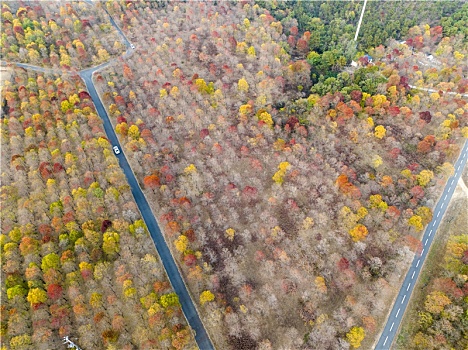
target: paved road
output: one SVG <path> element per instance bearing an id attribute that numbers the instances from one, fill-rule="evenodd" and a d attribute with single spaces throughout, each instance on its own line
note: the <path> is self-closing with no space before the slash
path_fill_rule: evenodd
<path id="1" fill-rule="evenodd" d="M 45 73 L 57 74 L 61 74 L 61 71 L 57 69 L 41 67 L 23 63 L 13 62 L 0 61 L 0 63 L 2 66 L 6 66 L 10 64 L 13 64 L 19 67 L 26 69 L 31 69 L 37 71 L 39 71 Z"/>
<path id="2" fill-rule="evenodd" d="M 423 88 L 417 87 L 413 85 L 409 85 L 409 87 L 413 89 L 420 90 L 428 92 L 438 92 L 442 90 L 438 89 L 440 90 L 429 88 Z M 468 97 L 468 94 L 466 93 L 461 93 L 450 91 L 448 92 L 442 92 L 445 94 L 456 95 L 460 94 L 459 95 L 464 97 Z"/>
<path id="3" fill-rule="evenodd" d="M 445 213 L 454 191 L 468 159 L 468 139 L 463 146 L 459 159 L 454 163 L 455 171 L 454 175 L 450 177 L 442 194 L 434 210 L 433 220 L 428 225 L 422 238 L 423 246 L 421 254 L 416 255 L 406 276 L 404 281 L 383 331 L 375 349 L 380 350 L 390 349 L 398 330 L 413 290 L 427 255 L 440 223 Z"/>
<path id="4" fill-rule="evenodd" d="M 83 79 L 92 98 L 98 113 L 102 120 L 107 137 L 113 146 L 117 145 L 122 152 L 117 156 L 120 165 L 126 176 L 136 203 L 137 204 L 158 252 L 169 279 L 174 290 L 178 296 L 185 316 L 188 322 L 195 334 L 195 339 L 200 350 L 214 350 L 214 347 L 206 331 L 178 268 L 168 247 L 157 222 L 135 176 L 124 154 L 123 150 L 111 124 L 106 111 L 99 97 L 92 80 L 92 74 L 97 70 L 101 69 L 110 64 L 110 62 L 96 67 L 84 70 L 79 73 Z M 111 16 L 103 6 L 110 19 L 113 26 L 117 29 L 124 40 L 127 47 L 124 58 L 132 53 L 131 44 L 122 31 L 117 25 Z"/>
<path id="5" fill-rule="evenodd" d="M 93 83 L 92 78 L 93 73 L 98 70 L 106 67 L 112 63 L 115 59 L 98 66 L 82 70 L 78 73 L 84 81 L 99 115 L 103 121 L 104 128 L 108 139 L 113 146 L 117 145 L 122 152 L 116 156 L 122 169 L 126 176 L 136 203 L 137 204 L 160 257 L 169 279 L 172 286 L 179 298 L 183 312 L 188 322 L 195 334 L 195 339 L 200 350 L 214 350 L 214 347 L 206 331 L 191 297 L 183 280 L 180 272 L 166 243 L 159 226 L 132 170 L 124 154 L 123 150 L 111 124 L 105 109 L 98 95 Z M 40 67 L 23 63 L 11 62 L 20 67 L 46 73 L 52 73 L 59 74 L 62 72 L 57 69 Z M 122 57 L 124 58 L 132 53 L 131 44 L 109 14 L 112 25 L 119 31 L 126 44 L 127 49 Z M 1 61 L 1 64 L 8 64 L 8 62 Z M 89 4 L 93 2 L 88 0 Z"/>
<path id="6" fill-rule="evenodd" d="M 195 338 L 200 349 L 203 350 L 210 350 L 214 348 L 199 317 L 198 313 L 185 285 L 177 266 L 169 249 L 147 201 L 141 190 L 138 182 L 123 152 L 117 155 L 120 165 L 126 176 L 133 195 L 147 226 L 161 259 L 173 288 L 179 297 L 183 311 L 190 325 L 195 332 Z M 121 146 L 107 115 L 105 109 L 100 100 L 96 90 L 92 81 L 92 71 L 86 71 L 79 74 L 84 80 L 98 112 L 103 121 L 106 134 L 112 145 L 117 145 L 122 150 Z"/>

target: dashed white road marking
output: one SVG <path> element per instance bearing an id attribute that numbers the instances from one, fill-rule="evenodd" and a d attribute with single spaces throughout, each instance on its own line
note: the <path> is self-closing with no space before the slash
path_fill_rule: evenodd
<path id="1" fill-rule="evenodd" d="M 418 260 L 416 266 L 417 268 L 419 266 L 420 260 Z"/>
<path id="2" fill-rule="evenodd" d="M 393 322 L 390 329 L 390 333 L 392 331 L 394 324 L 394 322 Z"/>
<path id="3" fill-rule="evenodd" d="M 411 285 L 411 283 L 409 283 L 407 289 L 406 290 L 408 291 Z"/>
<path id="4" fill-rule="evenodd" d="M 383 344 L 385 346 L 386 343 L 388 339 L 388 335 L 385 339 L 385 340 Z"/>
<path id="5" fill-rule="evenodd" d="M 437 215 L 438 218 L 440 214 L 440 210 Z"/>
<path id="6" fill-rule="evenodd" d="M 447 193 L 444 197 L 444 202 L 447 198 L 448 194 Z M 450 187 L 449 190 L 450 192 Z"/>
<path id="7" fill-rule="evenodd" d="M 425 254 L 424 253 L 425 248 L 424 250 L 423 248 L 421 255 Z"/>
<path id="8" fill-rule="evenodd" d="M 406 294 L 405 294 L 401 302 L 402 305 L 406 297 Z"/>
<path id="9" fill-rule="evenodd" d="M 415 272 L 414 270 L 411 278 L 413 279 L 415 275 L 416 270 Z"/>
<path id="10" fill-rule="evenodd" d="M 398 318 L 399 312 L 400 312 L 400 308 L 399 308 L 395 317 Z"/>
<path id="11" fill-rule="evenodd" d="M 436 222 L 434 221 L 432 226 L 434 227 L 436 224 Z M 432 232 L 432 231 L 431 230 L 431 232 Z"/>
<path id="12" fill-rule="evenodd" d="M 428 241 L 428 239 L 425 240 L 425 245 L 427 245 Z"/>
<path id="13" fill-rule="evenodd" d="M 432 229 L 429 233 L 429 237 L 430 237 L 432 233 Z"/>

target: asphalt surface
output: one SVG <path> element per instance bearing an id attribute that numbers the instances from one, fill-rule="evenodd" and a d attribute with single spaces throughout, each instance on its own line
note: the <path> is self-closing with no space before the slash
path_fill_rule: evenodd
<path id="1" fill-rule="evenodd" d="M 377 350 L 383 350 L 390 349 L 397 333 L 413 290 L 425 260 L 438 228 L 447 209 L 449 203 L 468 159 L 468 139 L 464 145 L 458 159 L 455 163 L 455 171 L 454 175 L 450 177 L 440 198 L 433 212 L 433 219 L 428 225 L 422 239 L 423 247 L 420 254 L 416 253 L 415 257 L 407 274 L 388 319 L 383 331 L 375 348 Z"/>

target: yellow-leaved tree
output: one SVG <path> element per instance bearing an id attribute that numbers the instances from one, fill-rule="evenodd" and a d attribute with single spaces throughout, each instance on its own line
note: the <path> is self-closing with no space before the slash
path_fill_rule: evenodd
<path id="1" fill-rule="evenodd" d="M 184 235 L 180 235 L 174 242 L 174 244 L 177 250 L 182 253 L 187 249 L 188 243 L 188 238 Z"/>
<path id="2" fill-rule="evenodd" d="M 284 181 L 284 177 L 286 173 L 287 169 L 289 169 L 290 165 L 288 162 L 281 162 L 279 166 L 278 167 L 279 170 L 274 174 L 272 178 L 276 183 L 281 185 Z"/>
<path id="3" fill-rule="evenodd" d="M 31 305 L 32 306 L 43 303 L 47 300 L 47 294 L 43 289 L 39 288 L 31 288 L 28 293 L 27 300 Z"/>
<path id="4" fill-rule="evenodd" d="M 349 231 L 349 233 L 352 238 L 354 242 L 356 242 L 360 241 L 366 237 L 368 233 L 367 227 L 361 224 L 357 224 L 354 228 Z"/>
<path id="5" fill-rule="evenodd" d="M 359 218 L 359 219 L 363 219 L 366 215 L 367 217 L 368 212 L 366 208 L 364 207 L 360 207 L 357 212 L 357 214 Z"/>
<path id="6" fill-rule="evenodd" d="M 321 293 L 327 293 L 327 287 L 325 281 L 325 279 L 321 276 L 317 276 L 314 281 L 317 288 Z"/>
<path id="7" fill-rule="evenodd" d="M 240 78 L 238 82 L 238 90 L 242 92 L 248 92 L 249 88 L 249 85 L 247 81 L 243 78 Z"/>
<path id="8" fill-rule="evenodd" d="M 381 195 L 377 194 L 375 195 L 371 195 L 369 198 L 370 208 L 378 208 L 385 212 L 387 210 L 388 206 L 386 202 L 382 200 L 382 199 Z"/>
<path id="9" fill-rule="evenodd" d="M 350 330 L 346 335 L 347 340 L 353 348 L 359 348 L 361 345 L 361 343 L 365 336 L 365 332 L 363 328 L 362 327 L 358 327 L 354 326 Z"/>
<path id="10" fill-rule="evenodd" d="M 444 162 L 442 165 L 437 167 L 437 172 L 446 179 L 447 179 L 455 173 L 455 169 L 452 164 L 448 162 Z M 468 132 L 468 128 L 467 126 L 467 130 Z M 467 136 L 468 138 L 468 133 Z"/>
<path id="11" fill-rule="evenodd" d="M 377 194 L 375 195 L 370 195 L 369 200 L 369 204 L 371 208 L 373 208 L 378 207 L 381 202 L 382 202 L 382 198 L 381 195 Z"/>
<path id="12" fill-rule="evenodd" d="M 454 51 L 454 55 L 453 53 L 455 59 L 458 60 L 463 60 L 465 56 L 466 55 L 464 55 L 457 51 Z"/>
<path id="13" fill-rule="evenodd" d="M 207 302 L 213 301 L 215 297 L 213 293 L 211 291 L 207 290 L 206 290 L 202 292 L 200 296 L 200 301 L 201 305 L 203 305 Z"/>
<path id="14" fill-rule="evenodd" d="M 29 348 L 32 344 L 32 340 L 30 336 L 26 334 L 22 334 L 11 338 L 10 343 L 10 344 L 11 349 L 24 349 Z M 6 349 L 6 347 L 2 347 L 2 349 Z"/>
<path id="15" fill-rule="evenodd" d="M 433 177 L 433 172 L 429 170 L 422 170 L 418 176 L 417 174 L 417 180 L 420 186 L 424 187 L 430 182 Z"/>
<path id="16" fill-rule="evenodd" d="M 178 97 L 179 95 L 179 90 L 177 86 L 174 86 L 170 91 L 170 95 L 174 97 Z"/>
<path id="17" fill-rule="evenodd" d="M 381 106 L 387 102 L 387 100 L 386 96 L 379 94 L 372 96 L 373 99 L 373 103 L 374 107 L 378 108 L 383 107 Z"/>
<path id="18" fill-rule="evenodd" d="M 79 267 L 80 271 L 87 271 L 85 270 L 91 271 L 92 274 L 93 270 L 93 265 L 87 262 L 83 261 L 84 262 L 79 263 Z"/>
<path id="19" fill-rule="evenodd" d="M 451 301 L 443 292 L 439 291 L 435 291 L 426 296 L 425 304 L 424 305 L 426 310 L 431 313 L 434 314 L 438 314 L 442 312 L 445 306 L 451 304 Z"/>
<path id="20" fill-rule="evenodd" d="M 374 132 L 374 136 L 379 139 L 381 139 L 385 136 L 386 132 L 385 126 L 379 125 L 377 127 L 376 125 Z"/>
<path id="21" fill-rule="evenodd" d="M 423 229 L 423 225 L 421 216 L 417 215 L 413 215 L 413 216 L 409 218 L 408 223 L 410 225 L 414 227 L 417 231 L 421 231 Z"/>
<path id="22" fill-rule="evenodd" d="M 90 297 L 89 299 L 89 303 L 93 309 L 96 309 L 102 306 L 102 294 L 95 292 L 93 292 Z"/>
<path id="23" fill-rule="evenodd" d="M 378 155 L 374 155 L 372 159 L 372 167 L 373 165 L 374 169 L 376 169 L 383 164 L 383 162 L 382 158 Z"/>
<path id="24" fill-rule="evenodd" d="M 230 240 L 232 241 L 234 238 L 235 234 L 235 230 L 231 228 L 228 228 L 226 231 L 226 237 Z"/>
<path id="25" fill-rule="evenodd" d="M 128 130 L 128 134 L 131 138 L 136 139 L 138 139 L 140 137 L 140 133 L 139 129 L 137 125 L 132 125 Z"/>
<path id="26" fill-rule="evenodd" d="M 427 225 L 432 219 L 432 211 L 429 207 L 423 206 L 416 209 L 416 214 L 421 217 L 421 220 L 423 225 Z"/>
<path id="27" fill-rule="evenodd" d="M 462 132 L 463 137 L 468 138 L 468 127 L 463 127 L 461 130 L 461 134 Z"/>
<path id="28" fill-rule="evenodd" d="M 258 115 L 258 119 L 261 121 L 262 121 L 270 127 L 273 127 L 274 122 L 273 121 L 271 115 L 267 112 L 265 111 Z"/>
<path id="29" fill-rule="evenodd" d="M 311 228 L 314 224 L 314 220 L 310 217 L 306 217 L 303 221 L 303 229 L 307 230 Z"/>
<path id="30" fill-rule="evenodd" d="M 114 232 L 109 232 L 109 231 L 104 233 L 103 238 L 102 248 L 104 252 L 105 253 L 109 255 L 114 255 L 120 251 L 120 244 L 119 246 L 120 237 L 118 233 Z"/>
<path id="31" fill-rule="evenodd" d="M 416 347 L 414 348 L 423 349 L 429 349 L 432 343 L 431 339 L 427 337 L 428 336 L 421 332 L 419 332 L 413 337 L 412 341 L 412 344 Z"/>
<path id="32" fill-rule="evenodd" d="M 185 168 L 184 171 L 185 174 L 189 174 L 196 173 L 197 171 L 197 169 L 194 164 L 191 164 Z"/>

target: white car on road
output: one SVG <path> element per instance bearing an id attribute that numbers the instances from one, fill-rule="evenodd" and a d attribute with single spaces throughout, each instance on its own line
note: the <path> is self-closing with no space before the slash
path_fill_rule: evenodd
<path id="1" fill-rule="evenodd" d="M 135 49 L 135 46 L 132 44 L 130 45 L 132 49 Z"/>
<path id="2" fill-rule="evenodd" d="M 120 150 L 118 146 L 113 146 L 113 150 L 116 155 L 120 154 Z"/>

